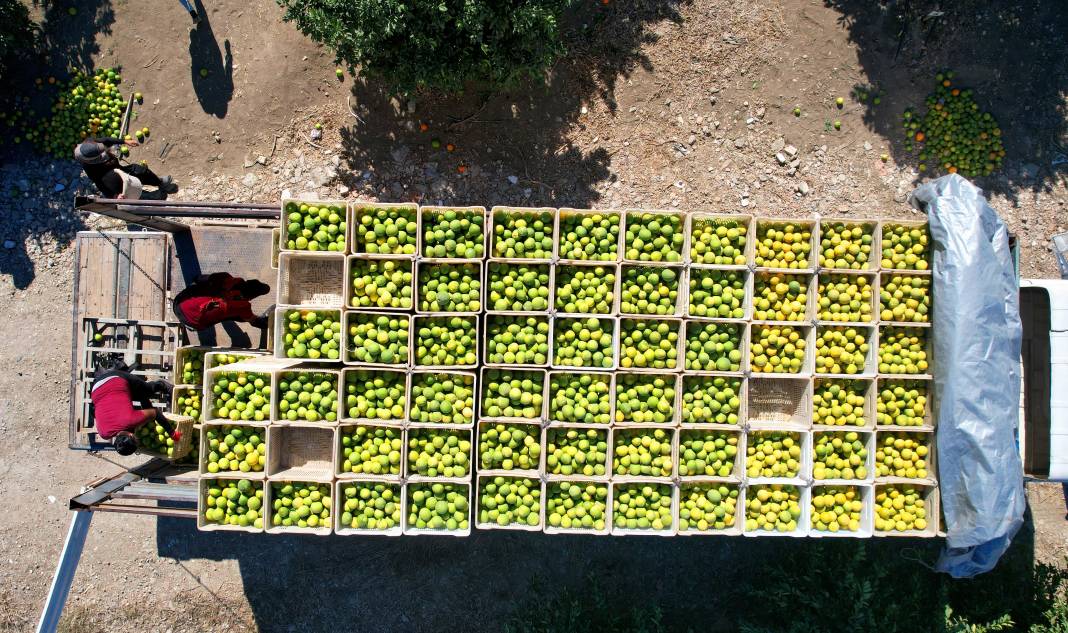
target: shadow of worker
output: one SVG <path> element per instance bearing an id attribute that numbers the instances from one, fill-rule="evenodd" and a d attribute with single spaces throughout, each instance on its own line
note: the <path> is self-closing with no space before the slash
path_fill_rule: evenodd
<path id="1" fill-rule="evenodd" d="M 200 0 L 194 0 L 195 8 L 201 20 L 190 32 L 189 48 L 192 83 L 199 102 L 205 112 L 218 118 L 225 118 L 233 93 L 233 58 L 229 40 L 224 40 L 225 58 L 221 52 L 203 4 Z"/>

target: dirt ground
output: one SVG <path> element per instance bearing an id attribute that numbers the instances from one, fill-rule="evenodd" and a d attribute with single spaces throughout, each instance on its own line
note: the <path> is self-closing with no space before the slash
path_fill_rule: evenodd
<path id="1" fill-rule="evenodd" d="M 904 199 L 919 180 L 915 159 L 904 150 L 898 119 L 906 106 L 922 103 L 936 71 L 951 65 L 1001 122 L 1010 158 L 1001 174 L 978 181 L 1020 240 L 1022 274 L 1044 278 L 1058 275 L 1048 237 L 1068 229 L 1065 158 L 1068 69 L 1061 59 L 1068 31 L 1068 10 L 1052 2 L 1024 2 L 983 12 L 966 28 L 948 23 L 904 30 L 874 2 L 712 0 L 620 2 L 585 13 L 572 25 L 571 56 L 557 65 L 544 85 L 488 96 L 475 91 L 453 98 L 390 95 L 374 83 L 335 80 L 333 59 L 280 20 L 280 9 L 271 0 L 218 0 L 199 7 L 206 21 L 194 32 L 177 2 L 82 1 L 74 18 L 56 3 L 43 14 L 56 60 L 123 66 L 124 88 L 145 94 L 136 125 L 152 127 L 151 141 L 133 155 L 177 176 L 183 199 L 276 201 L 283 190 L 336 197 L 480 204 L 665 207 L 783 215 L 914 216 Z M 129 630 L 171 631 L 440 630 L 463 618 L 468 630 L 498 630 L 512 598 L 536 575 L 578 584 L 590 569 L 621 577 L 619 592 L 684 608 L 697 573 L 772 553 L 782 544 L 694 540 L 555 539 L 485 532 L 464 540 L 322 541 L 198 535 L 186 522 L 96 515 L 67 609 L 65 631 Z M 0 252 L 0 357 L 0 377 L 0 486 L 8 510 L 0 518 L 0 630 L 30 630 L 39 613 L 67 527 L 66 501 L 86 482 L 121 469 L 111 458 L 67 451 L 71 238 L 75 229 L 100 223 L 79 217 L 47 231 L 36 216 L 0 212 L 0 238 L 16 244 Z M 1062 564 L 1068 554 L 1068 526 L 1060 486 L 1030 485 L 1036 560 Z M 635 565 L 668 566 L 673 572 L 625 582 Z M 857 85 L 879 87 L 881 104 L 849 97 Z M 797 148 L 797 163 L 780 164 L 774 154 L 787 145 Z M 319 589 L 332 577 L 353 591 L 325 593 Z M 321 141 L 307 136 L 317 121 L 325 127 Z"/>

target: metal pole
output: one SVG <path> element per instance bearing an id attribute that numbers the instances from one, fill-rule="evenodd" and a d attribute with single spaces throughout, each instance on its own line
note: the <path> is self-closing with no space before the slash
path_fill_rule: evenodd
<path id="1" fill-rule="evenodd" d="M 37 629 L 37 633 L 55 633 L 82 553 L 92 517 L 92 511 L 74 511 L 72 520 L 59 561 L 43 610 Z"/>

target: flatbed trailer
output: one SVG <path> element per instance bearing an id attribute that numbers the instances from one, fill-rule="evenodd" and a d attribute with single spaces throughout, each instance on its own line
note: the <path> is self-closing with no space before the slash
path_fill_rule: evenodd
<path id="1" fill-rule="evenodd" d="M 177 323 L 169 301 L 200 273 L 224 270 L 242 277 L 275 281 L 280 205 L 112 200 L 78 196 L 75 208 L 121 220 L 147 229 L 116 232 L 84 232 L 77 235 L 72 341 L 70 448 L 95 451 L 106 447 L 96 436 L 88 413 L 87 398 L 95 353 L 120 353 L 146 377 L 172 373 L 176 346 L 184 344 L 265 349 L 267 335 L 244 324 L 232 324 L 218 333 L 187 334 Z M 93 512 L 106 512 L 193 519 L 197 518 L 197 465 L 177 465 L 162 459 L 151 459 L 126 472 L 89 482 L 69 502 L 72 521 L 37 631 L 55 632 L 85 541 Z M 108 327 L 127 328 L 119 341 L 94 342 L 87 322 Z M 1043 415 L 1030 415 L 1030 407 L 1044 404 L 1028 399 L 1022 419 L 1043 420 Z M 271 300 L 264 296 L 254 308 L 265 309 Z M 164 334 L 146 335 L 144 329 L 159 328 Z"/>

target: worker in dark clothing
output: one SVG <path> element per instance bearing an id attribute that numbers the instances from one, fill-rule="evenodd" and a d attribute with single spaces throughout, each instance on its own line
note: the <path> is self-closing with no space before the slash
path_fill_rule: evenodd
<path id="1" fill-rule="evenodd" d="M 173 300 L 173 310 L 178 320 L 187 327 L 196 330 L 208 329 L 221 322 L 229 320 L 247 322 L 258 328 L 266 328 L 272 307 L 260 315 L 255 314 L 251 307 L 251 300 L 270 292 L 270 286 L 257 280 L 244 280 L 224 272 L 207 275 L 201 275 L 194 280 L 194 284 L 181 291 Z"/>
<path id="2" fill-rule="evenodd" d="M 129 455 L 136 451 L 138 446 L 134 433 L 142 424 L 155 421 L 161 424 L 171 435 L 178 434 L 160 412 L 151 405 L 153 396 L 169 400 L 172 386 L 164 380 L 148 382 L 129 372 L 125 365 L 120 363 L 114 367 L 101 372 L 91 385 L 91 397 L 94 413 L 95 427 L 100 437 L 111 441 L 119 455 Z"/>
<path id="3" fill-rule="evenodd" d="M 135 141 L 124 141 L 118 138 L 106 137 L 98 139 L 87 139 L 75 148 L 74 157 L 82 166 L 86 174 L 106 198 L 115 199 L 166 199 L 168 194 L 174 193 L 179 189 L 170 176 L 159 177 L 145 165 L 124 165 L 120 163 L 112 148 L 124 144 L 136 144 Z M 155 187 L 155 191 L 143 191 L 143 185 Z"/>

